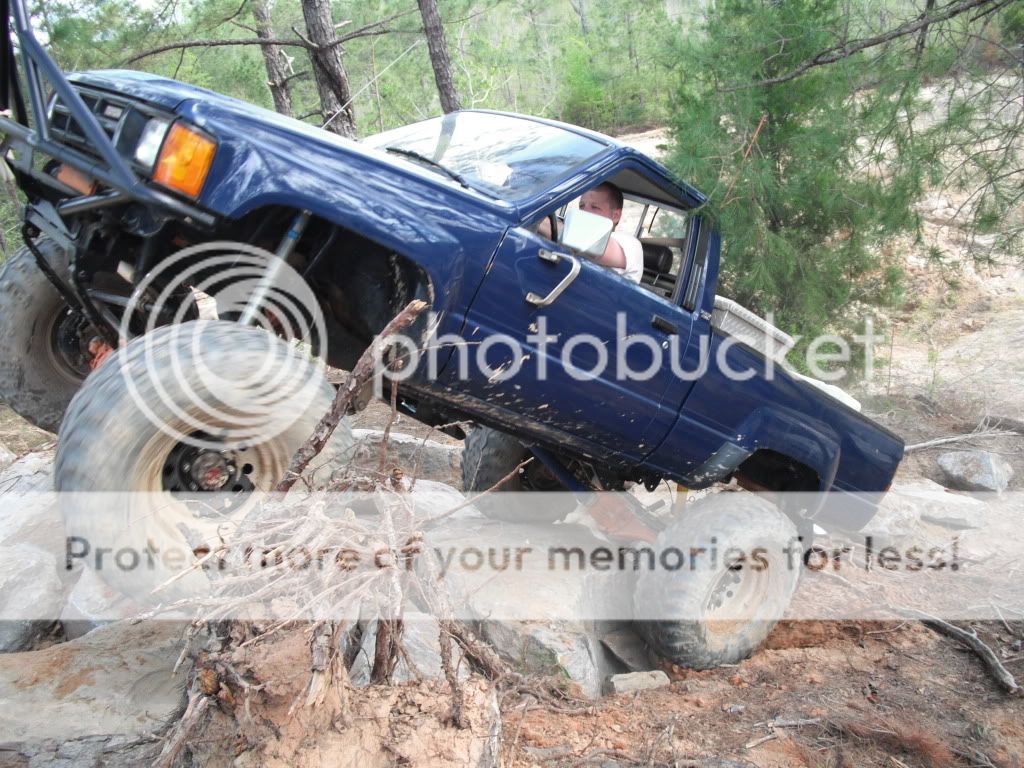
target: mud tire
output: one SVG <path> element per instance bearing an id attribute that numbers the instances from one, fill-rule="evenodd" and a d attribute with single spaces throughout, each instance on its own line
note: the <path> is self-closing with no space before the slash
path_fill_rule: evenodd
<path id="1" fill-rule="evenodd" d="M 723 492 L 695 502 L 678 521 L 660 533 L 652 549 L 658 554 L 677 547 L 684 555 L 702 547 L 708 550 L 713 536 L 719 557 L 711 566 L 706 552 L 692 569 L 689 562 L 674 572 L 640 570 L 634 596 L 635 616 L 649 619 L 653 609 L 658 617 L 679 616 L 678 620 L 637 620 L 636 626 L 653 653 L 677 665 L 699 670 L 736 663 L 748 657 L 760 646 L 789 605 L 798 584 L 802 563 L 784 552 L 791 545 L 796 546 L 797 530 L 792 521 L 772 504 L 750 493 Z M 745 566 L 739 571 L 730 570 L 723 554 L 732 546 L 749 555 L 757 548 L 764 547 L 767 566 L 760 572 Z M 740 603 L 731 604 L 729 619 L 715 621 L 715 609 L 710 606 L 723 589 L 734 589 Z M 735 578 L 739 573 L 742 580 L 736 585 L 724 580 Z"/>
<path id="2" fill-rule="evenodd" d="M 202 365 L 226 382 L 245 380 L 262 354 L 268 373 L 296 363 L 300 351 L 258 329 L 220 321 L 198 321 L 160 328 L 116 351 L 92 374 L 71 401 L 60 432 L 53 476 L 69 537 L 79 537 L 95 553 L 100 546 L 113 553 L 125 549 L 140 553 L 177 549 L 176 566 L 161 555 L 133 569 L 97 568 L 90 557 L 85 559 L 106 582 L 146 605 L 209 592 L 209 581 L 199 569 L 155 595 L 153 591 L 196 561 L 196 534 L 212 547 L 229 537 L 234 524 L 259 494 L 248 494 L 229 516 L 198 519 L 190 506 L 163 490 L 162 479 L 168 457 L 179 441 L 154 422 L 178 428 L 173 408 L 184 408 L 193 416 L 209 418 L 194 394 L 203 391 Z M 254 467 L 252 481 L 257 491 L 271 490 L 284 473 L 293 454 L 310 434 L 333 400 L 334 390 L 321 371 L 314 372 L 301 391 L 309 397 L 281 403 L 309 402 L 293 421 L 266 442 L 246 448 Z M 253 387 L 251 376 L 248 384 L 216 391 L 221 413 L 245 415 Z M 316 465 L 344 460 L 354 444 L 348 423 L 341 422 Z M 224 418 L 210 419 L 210 433 L 229 426 Z M 193 534 L 187 539 L 181 525 Z M 177 559 L 183 553 L 184 567 Z"/>
<path id="3" fill-rule="evenodd" d="M 463 489 L 467 497 L 482 493 L 493 487 L 531 455 L 531 451 L 512 435 L 491 428 L 477 425 L 465 437 L 462 464 Z M 521 473 L 514 476 L 495 489 L 496 492 L 510 492 L 520 494 L 529 491 L 537 492 L 530 504 L 512 503 L 493 494 L 478 499 L 473 505 L 490 519 L 524 523 L 548 523 L 560 520 L 576 508 L 576 500 L 568 490 L 539 492 L 523 481 Z"/>
<path id="4" fill-rule="evenodd" d="M 0 322 L 5 330 L 0 336 L 0 398 L 22 417 L 44 430 L 56 433 L 67 406 L 85 378 L 60 363 L 53 348 L 55 326 L 70 308 L 40 269 L 28 247 L 22 247 L 9 257 L 0 269 Z M 53 268 L 63 277 L 68 277 L 68 255 L 51 241 L 40 239 L 37 246 Z"/>

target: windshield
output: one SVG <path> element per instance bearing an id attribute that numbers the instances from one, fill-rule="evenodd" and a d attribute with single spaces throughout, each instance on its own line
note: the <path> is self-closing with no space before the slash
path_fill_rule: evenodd
<path id="1" fill-rule="evenodd" d="M 509 200 L 523 199 L 548 187 L 576 167 L 604 151 L 607 146 L 577 133 L 524 118 L 479 112 L 458 112 L 367 137 L 363 143 L 379 149 L 403 150 L 411 162 L 418 162 L 410 153 L 421 156 L 426 163 L 438 165 L 462 178 L 472 188 Z"/>

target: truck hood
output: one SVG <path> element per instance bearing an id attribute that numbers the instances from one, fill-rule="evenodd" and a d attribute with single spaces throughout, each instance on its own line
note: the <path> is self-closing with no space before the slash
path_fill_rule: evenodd
<path id="1" fill-rule="evenodd" d="M 145 72 L 132 70 L 101 70 L 73 73 L 68 76 L 68 80 L 140 99 L 172 111 L 184 101 L 191 99 L 204 101 L 241 103 L 234 99 L 204 88 L 187 84 Z"/>

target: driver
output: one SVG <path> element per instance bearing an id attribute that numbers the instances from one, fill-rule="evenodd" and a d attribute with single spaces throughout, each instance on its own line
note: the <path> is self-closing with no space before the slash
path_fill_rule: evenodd
<path id="1" fill-rule="evenodd" d="M 596 263 L 609 268 L 631 281 L 640 283 L 643 272 L 643 250 L 640 241 L 630 233 L 616 231 L 623 209 L 624 199 L 621 190 L 611 182 L 604 182 L 587 191 L 580 199 L 579 209 L 610 219 L 613 223 L 613 230 L 603 255 L 593 259 Z M 538 222 L 537 233 L 549 239 L 554 239 L 550 231 L 551 227 L 548 218 Z"/>
<path id="2" fill-rule="evenodd" d="M 640 283 L 643 272 L 643 250 L 640 241 L 632 234 L 616 231 L 623 211 L 624 199 L 621 190 L 611 182 L 604 182 L 585 193 L 580 200 L 580 209 L 610 219 L 613 223 L 613 230 L 603 255 L 594 261 L 607 267 L 636 283 Z"/>

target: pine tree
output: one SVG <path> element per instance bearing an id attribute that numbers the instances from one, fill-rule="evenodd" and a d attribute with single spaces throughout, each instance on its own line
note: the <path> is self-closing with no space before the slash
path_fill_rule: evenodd
<path id="1" fill-rule="evenodd" d="M 922 149 L 901 142 L 904 132 L 890 129 L 912 118 L 920 71 L 895 62 L 887 72 L 867 70 L 861 57 L 851 57 L 778 85 L 754 87 L 755 83 L 789 71 L 828 47 L 844 24 L 843 6 L 833 0 L 796 0 L 773 4 L 759 0 L 723 0 L 710 9 L 702 29 L 679 46 L 679 71 L 683 73 L 673 112 L 673 147 L 669 162 L 675 171 L 711 196 L 708 208 L 721 227 L 723 248 L 721 292 L 761 312 L 774 311 L 777 323 L 792 333 L 815 334 L 853 300 L 890 301 L 900 285 L 898 265 L 884 263 L 878 245 L 896 233 L 917 226 L 912 204 L 921 194 L 931 158 Z"/>

